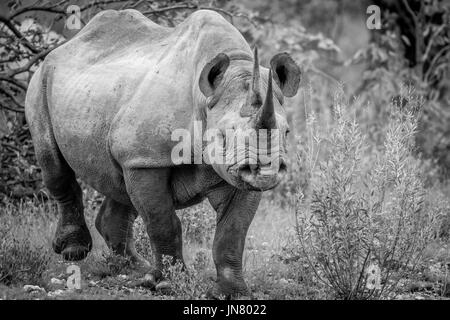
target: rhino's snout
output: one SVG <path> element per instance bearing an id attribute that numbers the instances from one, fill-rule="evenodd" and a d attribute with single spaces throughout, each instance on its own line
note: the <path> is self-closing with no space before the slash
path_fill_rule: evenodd
<path id="1" fill-rule="evenodd" d="M 280 160 L 281 161 L 265 164 L 244 164 L 240 165 L 237 172 L 238 176 L 241 180 L 249 185 L 251 189 L 262 190 L 262 191 L 271 189 L 277 186 L 286 172 L 286 165 L 284 161 Z"/>

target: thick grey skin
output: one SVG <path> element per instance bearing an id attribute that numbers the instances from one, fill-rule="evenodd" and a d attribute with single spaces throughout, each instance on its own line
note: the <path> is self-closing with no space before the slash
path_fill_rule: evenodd
<path id="1" fill-rule="evenodd" d="M 248 89 L 245 85 L 252 68 L 252 51 L 238 31 L 219 15 L 210 11 L 197 11 L 175 29 L 161 27 L 134 10 L 116 11 L 108 10 L 99 14 L 73 39 L 50 53 L 31 79 L 26 99 L 26 114 L 44 181 L 50 193 L 57 200 L 60 217 L 53 244 L 54 250 L 68 260 L 78 260 L 84 258 L 91 248 L 92 241 L 84 219 L 81 190 L 76 180 L 75 175 L 106 196 L 96 220 L 96 227 L 114 252 L 129 256 L 140 266 L 147 268 L 151 265 L 137 254 L 133 244 L 132 224 L 137 215 L 141 215 L 147 227 L 154 255 L 154 274 L 156 278 L 160 275 L 162 255 L 170 255 L 182 261 L 181 224 L 174 211 L 208 199 L 217 212 L 217 226 L 213 249 L 213 256 L 217 271 L 217 281 L 211 292 L 214 296 L 244 294 L 248 292 L 242 274 L 242 256 L 246 234 L 259 203 L 262 192 L 253 190 L 237 178 L 228 174 L 224 168 L 208 165 L 188 165 L 174 166 L 170 157 L 172 148 L 177 142 L 171 141 L 170 132 L 178 127 L 191 130 L 194 119 L 203 121 L 204 128 L 217 126 L 222 129 L 240 124 L 247 125 L 250 119 L 239 116 L 239 106 L 232 105 L 235 98 L 245 101 Z M 232 60 L 222 80 L 222 103 L 210 110 L 206 107 L 213 97 L 206 97 L 199 88 L 198 80 L 203 67 L 220 53 L 226 53 Z M 280 89 L 274 84 L 278 128 L 285 130 L 287 126 L 283 109 L 278 102 L 281 98 Z M 262 68 L 263 85 L 267 86 L 267 69 Z M 233 113 L 223 109 L 228 106 Z"/>

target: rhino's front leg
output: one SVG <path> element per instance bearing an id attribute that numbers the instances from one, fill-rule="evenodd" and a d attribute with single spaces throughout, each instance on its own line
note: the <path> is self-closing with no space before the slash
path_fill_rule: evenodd
<path id="1" fill-rule="evenodd" d="M 239 295 L 245 295 L 249 293 L 242 274 L 242 259 L 246 235 L 251 222 L 257 209 L 261 196 L 261 192 L 255 192 L 240 190 L 228 185 L 217 188 L 217 189 L 208 194 L 208 199 L 217 212 L 217 224 L 213 247 L 213 258 L 216 266 L 217 276 L 216 282 L 210 293 L 213 298 L 217 298 L 222 295 L 229 297 L 233 297 Z"/>
<path id="2" fill-rule="evenodd" d="M 176 215 L 171 192 L 169 185 L 170 169 L 129 169 L 124 171 L 125 182 L 128 193 L 134 206 L 143 219 L 147 229 L 151 244 L 155 267 L 152 273 L 156 280 L 161 277 L 162 263 L 162 255 L 172 256 L 175 261 L 180 259 L 183 263 L 182 250 L 182 240 L 181 223 L 179 219 Z"/>

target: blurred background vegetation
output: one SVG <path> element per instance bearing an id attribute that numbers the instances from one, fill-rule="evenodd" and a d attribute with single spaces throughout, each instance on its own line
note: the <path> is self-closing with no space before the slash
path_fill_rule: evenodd
<path id="1" fill-rule="evenodd" d="M 49 234 L 55 223 L 53 204 L 47 202 L 23 110 L 27 84 L 39 64 L 52 49 L 73 37 L 79 31 L 66 29 L 67 7 L 74 4 L 80 7 L 81 24 L 85 25 L 97 12 L 106 9 L 135 8 L 160 24 L 174 26 L 197 9 L 210 9 L 218 12 L 239 29 L 251 46 L 258 46 L 262 65 L 266 66 L 276 52 L 288 51 L 304 71 L 298 95 L 285 101 L 291 130 L 289 173 L 276 189 L 266 192 L 248 239 L 245 261 L 251 288 L 260 291 L 261 297 L 278 298 L 326 297 L 319 280 L 335 289 L 335 298 L 365 298 L 378 295 L 365 291 L 359 277 L 365 272 L 367 247 L 378 252 L 379 263 L 389 271 L 401 269 L 412 273 L 409 258 L 424 253 L 435 260 L 432 265 L 440 271 L 439 295 L 450 295 L 448 248 L 441 245 L 448 242 L 450 231 L 449 177 L 450 173 L 450 2 L 442 0 L 371 0 L 361 1 L 339 0 L 206 0 L 190 1 L 94 0 L 75 1 L 13 0 L 0 3 L 0 212 L 4 207 L 5 219 L 12 225 L 20 221 L 34 230 L 37 225 Z M 184 236 L 188 240 L 187 253 L 195 253 L 198 242 L 210 247 L 215 219 L 209 205 L 204 204 L 181 212 Z M 91 218 L 99 206 L 101 195 L 84 185 L 86 215 Z M 368 5 L 380 6 L 381 29 L 367 29 Z M 144 256 L 150 255 L 144 226 L 137 221 L 137 247 Z M 25 252 L 13 234 L 11 242 L 3 241 L 4 252 Z M 35 211 L 52 221 L 46 225 L 20 216 Z M 299 215 L 305 229 L 294 232 L 293 210 Z M 342 244 L 336 252 L 323 256 L 330 244 Z M 362 212 L 369 212 L 368 222 L 359 230 Z M 340 257 L 347 254 L 350 245 L 358 253 L 343 261 Z M 15 261 L 8 266 L 8 279 L 14 279 Z M 403 279 L 404 275 L 393 279 L 386 277 L 383 282 L 395 281 L 393 288 Z M 422 268 L 420 279 L 429 273 L 430 264 Z M 312 215 L 320 221 L 307 230 Z M 333 235 L 323 236 L 322 232 L 330 228 L 335 231 Z M 200 292 L 188 293 L 190 298 L 200 298 Z M 408 249 L 401 249 L 402 257 L 397 257 L 399 245 Z M 344 225 L 347 231 L 337 240 Z M 430 247 L 429 240 L 437 240 L 437 244 Z M 397 232 L 399 241 L 389 237 Z M 434 272 L 428 279 L 437 280 Z M 409 278 L 418 279 L 417 272 Z M 325 218 L 335 216 L 334 222 Z"/>

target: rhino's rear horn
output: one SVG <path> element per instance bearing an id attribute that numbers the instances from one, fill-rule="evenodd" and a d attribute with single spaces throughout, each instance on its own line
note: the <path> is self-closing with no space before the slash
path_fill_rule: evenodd
<path id="1" fill-rule="evenodd" d="M 276 118 L 274 110 L 273 98 L 272 77 L 272 72 L 273 71 L 269 70 L 268 85 L 266 97 L 265 101 L 263 105 L 260 109 L 257 114 L 256 121 L 256 129 L 272 129 L 276 128 Z"/>
<path id="2" fill-rule="evenodd" d="M 254 52 L 254 62 L 252 78 L 251 97 L 251 104 L 258 107 L 262 105 L 262 100 L 260 90 L 260 77 L 259 62 L 258 51 L 257 47 L 255 47 Z"/>

